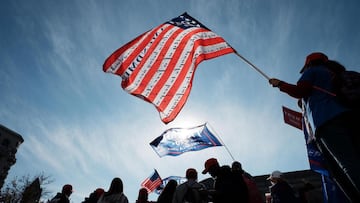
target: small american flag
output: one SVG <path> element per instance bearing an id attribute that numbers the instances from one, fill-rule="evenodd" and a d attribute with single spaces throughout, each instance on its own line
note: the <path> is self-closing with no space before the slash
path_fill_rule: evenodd
<path id="1" fill-rule="evenodd" d="M 158 187 L 162 184 L 162 180 L 159 175 L 157 171 L 157 170 L 154 169 L 154 172 L 147 178 L 141 183 L 141 186 L 147 189 L 148 193 L 152 192 Z"/>
<path id="2" fill-rule="evenodd" d="M 204 60 L 211 59 L 223 55 L 236 52 L 224 39 L 207 28 L 198 21 L 186 13 L 183 14 L 144 33 L 123 46 L 110 55 L 105 61 L 103 67 L 104 72 L 112 73 L 122 77 L 122 88 L 129 93 L 142 99 L 154 105 L 160 114 L 160 118 L 164 123 L 168 123 L 174 120 L 184 105 L 187 99 L 191 89 L 194 72 L 198 64 Z"/>

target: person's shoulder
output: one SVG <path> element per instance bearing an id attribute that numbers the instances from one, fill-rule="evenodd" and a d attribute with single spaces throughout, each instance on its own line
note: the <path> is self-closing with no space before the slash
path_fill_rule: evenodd
<path id="1" fill-rule="evenodd" d="M 121 197 L 120 201 L 121 199 L 121 203 L 128 203 L 129 201 L 126 195 L 122 193 Z"/>
<path id="2" fill-rule="evenodd" d="M 59 197 L 63 196 L 63 193 L 58 192 L 55 196 L 55 197 Z"/>
<path id="3" fill-rule="evenodd" d="M 188 183 L 189 184 L 187 180 L 186 182 L 179 184 L 176 188 L 176 190 L 180 190 L 186 187 L 188 187 Z"/>
<path id="4" fill-rule="evenodd" d="M 194 182 L 191 187 L 197 189 L 205 189 L 205 185 L 202 184 L 198 182 Z"/>
<path id="5" fill-rule="evenodd" d="M 224 165 L 219 168 L 220 173 L 225 175 L 230 174 L 231 174 L 231 170 L 230 166 L 226 165 Z"/>
<path id="6" fill-rule="evenodd" d="M 65 194 L 61 193 L 58 193 L 58 196 L 61 200 L 62 201 L 68 200 L 68 198 Z"/>
<path id="7" fill-rule="evenodd" d="M 279 182 L 275 185 L 278 185 L 278 188 L 282 189 L 280 190 L 284 190 L 288 191 L 293 190 L 291 186 L 287 181 L 283 180 Z"/>

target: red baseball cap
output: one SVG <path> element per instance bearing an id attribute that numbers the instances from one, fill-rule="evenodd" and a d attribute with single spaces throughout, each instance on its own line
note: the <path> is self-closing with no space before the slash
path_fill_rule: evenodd
<path id="1" fill-rule="evenodd" d="M 300 69 L 300 73 L 303 73 L 306 67 L 308 67 L 309 64 L 313 61 L 319 61 L 326 62 L 328 61 L 328 57 L 324 54 L 320 52 L 314 52 L 310 54 L 306 57 L 305 63 L 301 70 Z"/>
<path id="2" fill-rule="evenodd" d="M 202 172 L 202 174 L 206 174 L 212 166 L 219 166 L 219 164 L 217 160 L 218 159 L 212 158 L 211 158 L 207 160 L 204 165 L 205 165 L 205 168 Z"/>

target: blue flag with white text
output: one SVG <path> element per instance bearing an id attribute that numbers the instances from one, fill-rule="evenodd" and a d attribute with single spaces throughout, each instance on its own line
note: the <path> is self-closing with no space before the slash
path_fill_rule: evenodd
<path id="1" fill-rule="evenodd" d="M 306 143 L 307 150 L 308 154 L 308 158 L 310 166 L 311 169 L 323 175 L 328 176 L 329 176 L 329 172 L 328 172 L 324 157 L 323 156 L 320 150 L 315 142 L 315 139 L 314 128 L 312 124 L 312 119 L 310 112 L 304 102 L 302 103 L 303 119 L 303 127 L 304 125 L 303 131 Z"/>
<path id="2" fill-rule="evenodd" d="M 163 134 L 153 140 L 150 144 L 156 153 L 161 157 L 168 155 L 173 156 L 177 156 L 183 153 L 191 151 L 196 151 L 211 147 L 220 146 L 224 146 L 216 136 L 214 132 L 212 132 L 207 123 L 196 127 L 190 128 L 171 128 L 162 133 Z"/>
<path id="3" fill-rule="evenodd" d="M 156 188 L 155 193 L 159 195 L 160 195 L 163 190 L 167 184 L 170 180 L 174 180 L 177 181 L 178 185 L 182 184 L 183 183 L 188 180 L 184 177 L 176 176 L 170 176 L 166 178 L 165 177 L 162 181 L 162 184 L 158 187 Z"/>

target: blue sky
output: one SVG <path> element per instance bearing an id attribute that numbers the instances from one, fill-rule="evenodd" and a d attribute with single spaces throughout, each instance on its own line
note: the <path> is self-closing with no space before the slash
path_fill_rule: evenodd
<path id="1" fill-rule="evenodd" d="M 219 1 L 209 0 L 167 1 L 163 0 L 103 1 L 88 0 L 66 1 L 43 0 L 37 1 L 3 0 L 0 4 L 0 123 L 22 135 L 25 141 L 18 149 L 16 165 L 12 167 L 7 180 L 15 176 L 32 175 L 42 172 L 52 176 L 56 181 L 47 187 L 55 193 L 66 183 L 72 183 L 76 192 L 71 196 L 72 202 L 80 202 L 99 186 L 107 190 L 113 177 L 120 177 L 124 183 L 124 191 L 131 203 L 135 201 L 141 183 L 155 168 L 163 178 L 173 175 L 184 176 L 186 168 L 193 167 L 201 173 L 205 159 L 216 157 L 221 164 L 231 164 L 232 159 L 225 147 L 215 147 L 174 157 L 159 157 L 148 144 L 167 129 L 173 127 L 192 127 L 208 122 L 218 134 L 234 158 L 242 163 L 245 170 L 254 175 L 270 174 L 275 169 L 283 172 L 309 169 L 306 153 L 305 143 L 302 132 L 284 123 L 282 113 L 282 105 L 298 111 L 297 101 L 271 87 L 266 79 L 234 54 L 228 55 L 202 62 L 195 73 L 192 91 L 183 109 L 174 121 L 166 125 L 162 123 L 157 111 L 152 105 L 126 93 L 120 86 L 121 77 L 102 72 L 102 63 L 113 51 L 142 33 L 181 14 L 185 11 L 222 37 L 240 53 L 270 77 L 276 77 L 292 83 L 296 82 L 307 54 L 314 51 L 321 51 L 344 64 L 348 69 L 360 71 L 360 18 L 358 1 L 316 0 L 297 1 L 293 0 L 252 1 L 234 0 Z M 152 194 L 149 199 L 156 200 L 157 195 Z M 209 176 L 200 174 L 200 180 Z"/>

